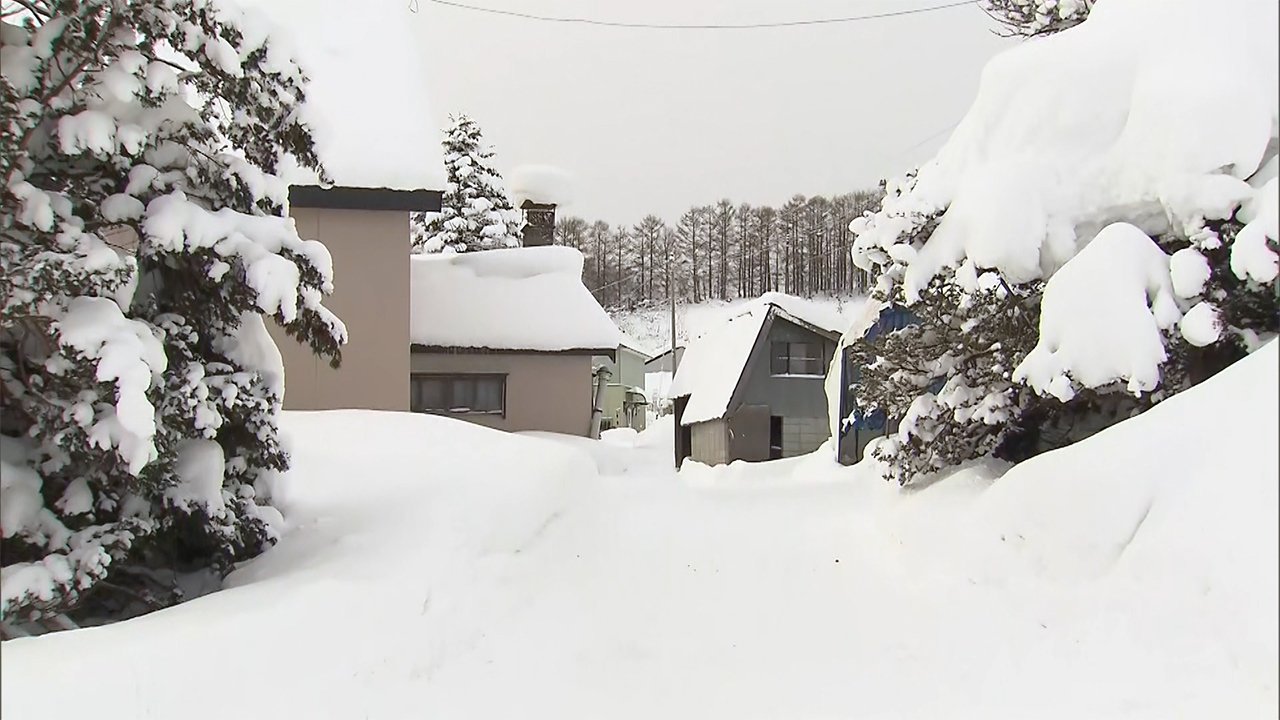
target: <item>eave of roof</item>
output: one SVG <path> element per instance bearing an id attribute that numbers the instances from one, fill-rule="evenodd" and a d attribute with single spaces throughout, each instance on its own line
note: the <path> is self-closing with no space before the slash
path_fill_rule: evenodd
<path id="1" fill-rule="evenodd" d="M 442 205 L 442 190 L 395 190 L 384 188 L 373 188 L 338 186 L 327 188 L 315 185 L 295 185 L 290 187 L 289 196 L 290 207 L 310 208 L 412 212 L 439 212 Z"/>
<path id="2" fill-rule="evenodd" d="M 411 352 L 424 353 L 451 354 L 479 354 L 524 355 L 528 354 L 545 355 L 568 355 L 607 356 L 612 360 L 616 359 L 617 348 L 573 348 L 552 350 L 524 348 L 498 348 L 455 346 L 441 346 L 413 343 L 410 347 Z"/>

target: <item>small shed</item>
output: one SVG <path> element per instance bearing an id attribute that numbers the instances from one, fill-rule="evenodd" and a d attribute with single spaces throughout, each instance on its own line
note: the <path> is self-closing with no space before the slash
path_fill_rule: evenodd
<path id="1" fill-rule="evenodd" d="M 829 436 L 824 380 L 835 352 L 843 321 L 839 314 L 790 295 L 772 292 L 752 302 L 740 313 L 690 343 L 679 365 L 671 387 L 675 416 L 675 461 L 678 467 L 685 458 L 712 465 L 738 460 L 761 461 L 805 454 L 818 448 Z"/>

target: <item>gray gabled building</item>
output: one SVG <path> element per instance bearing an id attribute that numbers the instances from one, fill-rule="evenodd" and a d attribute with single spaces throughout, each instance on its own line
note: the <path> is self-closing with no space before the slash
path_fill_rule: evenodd
<path id="1" fill-rule="evenodd" d="M 840 336 L 841 319 L 796 297 L 772 292 L 749 304 L 744 311 L 689 344 L 680 362 L 672 387 L 675 416 L 675 461 L 678 467 L 686 457 L 712 466 L 737 460 L 760 461 L 795 456 L 815 451 L 830 435 L 824 381 Z"/>

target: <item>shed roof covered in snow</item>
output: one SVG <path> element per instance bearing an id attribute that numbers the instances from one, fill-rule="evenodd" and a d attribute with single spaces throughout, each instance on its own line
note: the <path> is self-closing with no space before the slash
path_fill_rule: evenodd
<path id="1" fill-rule="evenodd" d="M 401 190 L 441 190 L 446 183 L 439 132 L 432 126 L 425 55 L 413 29 L 417 18 L 403 0 L 365 0 L 355 12 L 349 3 L 338 0 L 220 0 L 228 9 L 244 9 L 246 25 L 270 33 L 272 50 L 292 56 L 310 79 L 303 113 L 315 139 L 318 156 L 336 186 Z M 293 185 L 317 185 L 316 173 L 296 167 L 282 170 L 283 178 Z"/>
<path id="2" fill-rule="evenodd" d="M 689 343 L 682 355 L 670 389 L 670 398 L 689 397 L 680 422 L 686 425 L 718 419 L 725 415 L 757 341 L 771 318 L 780 317 L 821 334 L 838 337 L 847 320 L 834 310 L 791 295 L 773 292 L 767 293 L 746 306 L 741 312 Z"/>
<path id="3" fill-rule="evenodd" d="M 623 334 L 581 281 L 584 258 L 579 251 L 561 246 L 547 246 L 493 250 L 449 255 L 419 255 L 411 258 L 412 297 L 410 335 L 412 344 L 432 348 L 552 352 L 583 351 L 613 355 L 623 340 Z"/>

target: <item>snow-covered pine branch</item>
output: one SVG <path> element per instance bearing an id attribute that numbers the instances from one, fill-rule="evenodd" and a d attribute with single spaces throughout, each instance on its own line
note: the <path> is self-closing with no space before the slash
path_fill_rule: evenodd
<path id="1" fill-rule="evenodd" d="M 276 428 L 284 381 L 279 355 L 263 324 L 266 315 L 336 365 L 346 329 L 320 302 L 332 288 L 331 259 L 322 244 L 302 240 L 284 211 L 288 186 L 274 174 L 282 160 L 320 170 L 308 129 L 297 119 L 307 80 L 296 64 L 272 49 L 263 30 L 207 0 L 64 0 L 26 5 L 0 23 L 0 171 L 5 197 L 0 224 L 0 427 L 3 438 L 3 568 L 0 615 L 6 623 L 71 611 L 79 616 L 118 617 L 136 596 L 179 596 L 174 587 L 154 584 L 155 570 L 228 570 L 234 561 L 260 552 L 272 539 L 279 514 L 267 505 L 270 477 L 288 465 Z"/>

